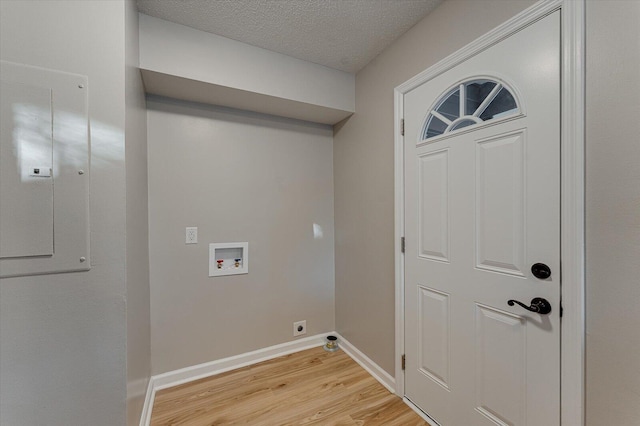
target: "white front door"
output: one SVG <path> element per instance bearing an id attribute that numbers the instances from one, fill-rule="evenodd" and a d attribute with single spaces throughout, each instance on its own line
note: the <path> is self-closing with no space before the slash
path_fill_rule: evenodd
<path id="1" fill-rule="evenodd" d="M 405 396 L 443 426 L 522 425 L 560 425 L 560 26 L 560 12 L 555 12 L 407 93 L 404 98 L 405 224 Z M 530 308 L 534 298 L 544 299 L 552 310 L 546 314 L 544 303 L 533 303 L 534 313 L 509 300 L 518 301 Z"/>

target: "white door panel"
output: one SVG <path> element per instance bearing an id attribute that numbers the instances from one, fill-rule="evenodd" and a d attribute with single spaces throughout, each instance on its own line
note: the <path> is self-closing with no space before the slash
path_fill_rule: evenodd
<path id="1" fill-rule="evenodd" d="M 449 218 L 448 173 L 448 150 L 427 153 L 418 157 L 419 164 L 418 169 L 419 176 L 418 185 L 418 203 L 420 213 L 418 217 L 419 222 L 418 237 L 418 256 L 421 258 L 448 262 L 449 244 Z"/>
<path id="2" fill-rule="evenodd" d="M 475 201 L 475 215 L 476 267 L 488 271 L 505 273 L 521 277 L 525 275 L 525 200 L 526 196 L 525 179 L 525 159 L 526 129 L 490 137 L 476 143 L 475 180 L 476 184 Z"/>
<path id="3" fill-rule="evenodd" d="M 560 336 L 560 228 L 560 124 L 560 22 L 559 11 L 539 21 L 407 93 L 404 98 L 405 140 L 405 350 L 406 354 L 405 395 L 443 426 L 508 425 L 559 425 Z M 480 116 L 490 97 L 499 92 L 501 83 L 512 93 L 519 110 L 485 120 Z M 530 312 L 517 305 L 509 306 L 506 301 L 515 299 L 528 305 L 535 296 L 549 300 L 553 310 L 547 315 Z M 483 102 L 470 93 L 478 87 L 465 84 L 472 79 L 496 80 L 497 84 Z M 534 278 L 530 266 L 538 262 L 548 265 L 553 274 L 547 279 Z M 428 117 L 440 119 L 441 130 L 428 134 Z M 439 105 L 436 101 L 448 92 L 455 95 Z"/>

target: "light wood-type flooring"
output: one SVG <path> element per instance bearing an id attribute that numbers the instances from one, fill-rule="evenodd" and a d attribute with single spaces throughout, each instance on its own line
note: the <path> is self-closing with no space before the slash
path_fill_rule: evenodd
<path id="1" fill-rule="evenodd" d="M 151 426 L 170 425 L 260 425 L 271 426 L 294 425 L 316 425 L 401 426 L 428 425 L 396 396 L 391 393 L 341 350 L 329 354 L 320 347 L 285 356 L 157 392 L 152 413 Z"/>

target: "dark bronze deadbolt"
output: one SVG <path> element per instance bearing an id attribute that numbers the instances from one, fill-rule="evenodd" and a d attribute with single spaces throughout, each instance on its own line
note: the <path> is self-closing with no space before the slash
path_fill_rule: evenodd
<path id="1" fill-rule="evenodd" d="M 536 263 L 531 267 L 531 271 L 534 276 L 539 279 L 548 279 L 551 275 L 551 271 L 549 267 L 545 264 L 541 263 Z"/>

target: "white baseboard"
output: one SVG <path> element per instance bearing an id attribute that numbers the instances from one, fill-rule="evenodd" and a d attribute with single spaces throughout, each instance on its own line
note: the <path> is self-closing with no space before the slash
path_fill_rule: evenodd
<path id="1" fill-rule="evenodd" d="M 348 355 L 392 393 L 396 394 L 396 382 L 394 378 L 358 349 L 343 337 L 336 333 L 338 337 L 338 342 L 343 351 Z"/>
<path id="2" fill-rule="evenodd" d="M 339 346 L 343 351 L 391 392 L 395 394 L 396 383 L 394 378 L 348 341 L 336 332 L 320 334 L 313 336 L 218 360 L 160 374 L 150 377 L 140 422 L 140 426 L 149 426 L 156 392 L 160 390 L 236 369 L 311 348 L 321 346 L 325 343 L 325 337 L 331 333 L 338 337 Z M 414 410 L 415 407 L 409 404 Z"/>
<path id="3" fill-rule="evenodd" d="M 292 341 L 226 358 L 152 376 L 149 382 L 147 393 L 139 426 L 149 426 L 155 395 L 158 390 L 164 389 L 236 369 L 286 355 L 315 347 L 322 346 L 325 342 L 325 338 L 330 332 Z"/>
<path id="4" fill-rule="evenodd" d="M 153 409 L 153 404 L 155 396 L 154 382 L 153 377 L 151 377 L 148 384 L 147 391 L 145 398 L 141 415 L 140 426 L 150 426 L 152 407 Z"/>

